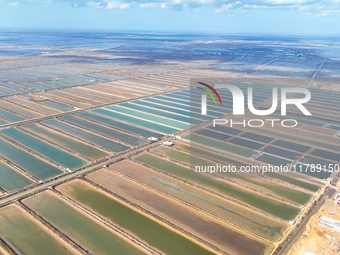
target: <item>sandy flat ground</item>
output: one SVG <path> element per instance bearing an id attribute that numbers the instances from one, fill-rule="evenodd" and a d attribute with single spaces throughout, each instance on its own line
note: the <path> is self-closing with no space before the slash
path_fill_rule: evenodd
<path id="1" fill-rule="evenodd" d="M 340 247 L 339 245 L 340 235 L 331 232 L 320 227 L 316 226 L 316 224 L 321 216 L 326 216 L 340 221 L 340 206 L 335 204 L 335 201 L 329 199 L 320 209 L 318 213 L 311 217 L 304 232 L 288 253 L 287 255 L 304 255 L 309 252 L 316 255 L 333 255 L 340 254 Z M 328 235 L 335 236 L 336 240 L 323 235 Z M 329 243 L 336 243 L 335 247 L 331 247 Z M 336 215 L 330 215 L 329 212 L 334 212 Z"/>

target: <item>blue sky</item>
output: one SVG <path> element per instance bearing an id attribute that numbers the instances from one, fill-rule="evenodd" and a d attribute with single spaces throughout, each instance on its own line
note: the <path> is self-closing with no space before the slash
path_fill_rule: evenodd
<path id="1" fill-rule="evenodd" d="M 0 0 L 0 28 L 57 29 L 104 29 L 138 31 L 167 31 L 227 33 L 240 34 L 244 33 L 255 34 L 281 34 L 304 35 L 340 35 L 340 0 L 326 0 L 322 1 L 306 0 L 262 0 L 258 1 L 248 0 L 244 1 L 210 0 L 126 0 L 119 1 L 105 0 L 20 0 Z"/>

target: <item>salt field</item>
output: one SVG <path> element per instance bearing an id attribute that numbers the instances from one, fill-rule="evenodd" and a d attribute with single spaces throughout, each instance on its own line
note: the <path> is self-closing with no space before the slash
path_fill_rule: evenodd
<path id="1" fill-rule="evenodd" d="M 14 31 L 0 34 L 0 119 L 0 254 L 113 254 L 196 254 L 264 255 L 285 254 L 291 241 L 303 232 L 315 212 L 331 201 L 338 188 L 339 174 L 332 171 L 340 164 L 340 121 L 338 113 L 340 95 L 336 79 L 338 62 L 323 53 L 321 44 L 330 45 L 326 40 L 310 45 L 311 37 L 281 38 L 244 36 L 156 34 L 152 33 L 60 33 L 28 32 L 24 35 Z M 303 104 L 313 115 L 306 115 L 293 104 L 287 104 L 286 115 L 281 112 L 282 101 L 270 115 L 253 114 L 254 110 L 269 110 L 272 106 L 273 88 L 277 88 L 279 98 L 284 90 L 292 87 L 311 91 L 311 99 Z M 234 113 L 234 106 L 243 100 L 234 101 L 234 94 L 228 87 L 244 93 L 244 114 Z M 293 120 L 298 123 L 293 127 L 282 126 Z M 299 93 L 289 93 L 289 97 L 299 97 Z M 204 98 L 206 98 L 206 115 L 204 111 Z M 287 171 L 267 171 L 280 168 Z M 263 127 L 254 125 L 263 122 Z"/>
<path id="2" fill-rule="evenodd" d="M 107 254 L 114 249 L 119 254 L 145 254 L 127 242 L 117 236 L 112 232 L 79 212 L 70 205 L 57 198 L 52 194 L 45 193 L 38 196 L 44 199 L 36 199 L 39 197 L 34 197 L 27 200 L 24 204 L 40 213 L 45 218 L 60 228 L 73 238 L 96 254 Z"/>

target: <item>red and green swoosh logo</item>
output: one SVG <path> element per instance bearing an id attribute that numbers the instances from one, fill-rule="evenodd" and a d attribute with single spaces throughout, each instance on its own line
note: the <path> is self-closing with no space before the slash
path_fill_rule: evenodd
<path id="1" fill-rule="evenodd" d="M 210 89 L 217 97 L 218 98 L 221 105 L 222 107 L 222 102 L 220 97 L 216 90 L 211 86 L 207 84 L 202 82 L 197 82 L 200 84 Z M 200 89 L 201 89 L 201 90 L 206 92 L 213 100 L 216 106 L 217 104 L 217 103 L 212 93 L 207 89 L 199 87 L 196 88 Z"/>

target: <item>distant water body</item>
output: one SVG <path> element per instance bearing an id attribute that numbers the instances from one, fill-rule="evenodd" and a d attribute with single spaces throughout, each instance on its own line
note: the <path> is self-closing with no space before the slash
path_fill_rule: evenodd
<path id="1" fill-rule="evenodd" d="M 142 44 L 147 42 L 150 44 L 145 47 L 158 48 L 163 48 L 161 43 L 166 43 L 166 46 L 171 46 L 171 43 L 176 43 L 188 41 L 215 41 L 220 40 L 243 41 L 281 42 L 293 43 L 304 42 L 325 44 L 323 43 L 329 43 L 330 46 L 339 41 L 339 38 L 333 37 L 288 36 L 258 35 L 233 35 L 211 34 L 180 33 L 152 32 L 131 32 L 89 31 L 76 32 L 72 31 L 63 32 L 50 30 L 51 31 L 0 31 L 0 45 L 17 45 L 17 48 L 3 47 L 0 51 L 0 55 L 13 55 L 26 56 L 57 52 L 61 50 L 55 48 L 88 48 L 104 50 L 114 49 L 123 45 L 134 43 Z"/>

